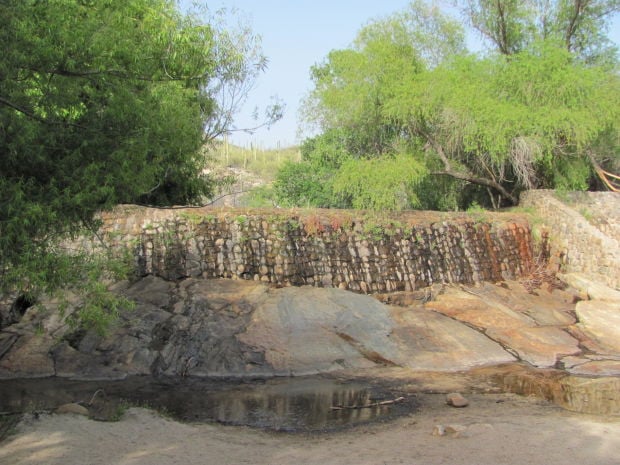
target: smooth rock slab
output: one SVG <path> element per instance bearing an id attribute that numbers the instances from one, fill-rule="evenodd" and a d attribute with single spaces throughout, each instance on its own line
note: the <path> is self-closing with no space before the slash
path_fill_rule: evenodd
<path id="1" fill-rule="evenodd" d="M 589 297 L 591 300 L 602 300 L 614 302 L 620 302 L 620 291 L 612 288 L 602 283 L 603 279 L 595 280 L 588 276 L 578 273 L 568 273 L 566 274 L 557 274 L 560 279 Z"/>
<path id="2" fill-rule="evenodd" d="M 298 375 L 338 370 L 345 368 L 368 368 L 379 365 L 404 367 L 417 371 L 459 371 L 474 367 L 511 362 L 515 359 L 499 345 L 479 332 L 443 315 L 419 307 L 411 308 L 389 307 L 369 297 L 335 289 L 299 288 L 287 288 L 271 292 L 268 298 L 258 305 L 245 332 L 237 338 L 246 345 L 264 353 L 266 361 L 279 373 Z"/>
<path id="3" fill-rule="evenodd" d="M 542 305 L 533 305 L 523 312 L 535 321 L 538 326 L 558 326 L 563 327 L 572 325 L 576 323 L 575 317 L 568 312 Z"/>
<path id="4" fill-rule="evenodd" d="M 567 333 L 564 329 L 576 321 L 569 313 L 566 300 L 568 296 L 561 293 L 554 295 L 547 293 L 543 299 L 536 300 L 521 287 L 515 286 L 510 290 L 497 286 L 493 286 L 488 283 L 469 292 L 451 287 L 435 301 L 426 303 L 425 307 L 435 310 L 479 329 L 491 339 L 505 347 L 521 359 L 537 367 L 553 367 L 558 359 L 563 356 L 574 355 L 581 353 L 578 340 Z M 522 303 L 515 306 L 514 301 L 522 297 Z M 507 302 L 514 302 L 508 307 Z"/>
<path id="5" fill-rule="evenodd" d="M 443 372 L 456 371 L 477 367 L 512 362 L 515 358 L 498 344 L 480 332 L 439 313 L 422 308 L 408 309 L 393 308 L 394 319 L 399 324 L 391 337 L 398 343 L 399 353 L 390 355 L 399 365 L 418 371 L 439 371 Z"/>
<path id="6" fill-rule="evenodd" d="M 576 306 L 576 313 L 579 320 L 579 327 L 585 332 L 592 337 L 602 346 L 613 353 L 620 354 L 620 302 L 590 300 L 578 302 Z"/>
<path id="7" fill-rule="evenodd" d="M 513 310 L 502 304 L 486 298 L 485 295 L 478 296 L 456 289 L 449 289 L 445 294 L 438 296 L 437 300 L 426 303 L 426 307 L 463 322 L 481 329 L 492 328 L 505 328 L 509 329 L 530 326 L 535 326 L 535 321 L 527 316 Z"/>
<path id="8" fill-rule="evenodd" d="M 486 331 L 488 336 L 504 345 L 509 347 L 517 353 L 520 359 L 525 361 L 537 367 L 545 368 L 554 366 L 559 358 L 568 355 L 575 355 L 581 353 L 579 346 L 579 341 L 571 336 L 560 328 L 550 327 L 521 327 L 512 329 L 490 329 Z"/>
<path id="9" fill-rule="evenodd" d="M 337 289 L 299 288 L 290 287 L 273 291 L 254 311 L 246 331 L 238 336 L 239 341 L 264 353 L 265 359 L 278 374 L 302 375 L 311 374 L 347 368 L 369 368 L 377 364 L 396 365 L 390 358 L 399 353 L 398 347 L 389 337 L 395 326 L 387 306 L 369 297 Z"/>
<path id="10" fill-rule="evenodd" d="M 620 360 L 598 360 L 594 361 L 588 361 L 584 363 L 576 365 L 567 370 L 572 374 L 592 377 L 603 376 L 611 377 L 610 376 L 620 377 Z"/>

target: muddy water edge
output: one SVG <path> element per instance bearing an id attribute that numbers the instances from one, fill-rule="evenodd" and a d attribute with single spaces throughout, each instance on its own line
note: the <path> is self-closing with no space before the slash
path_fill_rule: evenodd
<path id="1" fill-rule="evenodd" d="M 52 411 L 64 404 L 71 403 L 85 406 L 93 419 L 107 421 L 119 419 L 127 408 L 133 406 L 148 407 L 183 422 L 216 422 L 224 424 L 248 426 L 287 432 L 314 432 L 331 431 L 378 421 L 386 421 L 415 412 L 417 406 L 416 395 L 392 386 L 361 380 L 338 380 L 326 377 L 306 377 L 244 380 L 166 379 L 155 379 L 148 377 L 134 377 L 119 381 L 78 381 L 55 378 L 6 380 L 0 382 L 0 410 L 4 415 Z"/>
<path id="2" fill-rule="evenodd" d="M 0 380 L 0 413 L 5 424 L 10 423 L 8 419 L 26 413 L 50 412 L 67 403 L 79 404 L 87 408 L 90 418 L 106 421 L 119 420 L 127 407 L 146 406 L 182 422 L 214 422 L 231 425 L 240 425 L 285 432 L 315 433 L 339 430 L 375 422 L 386 422 L 405 415 L 414 415 L 424 400 L 424 396 L 457 391 L 467 394 L 491 394 L 512 393 L 550 401 L 570 411 L 599 415 L 620 416 L 620 379 L 615 377 L 578 377 L 553 369 L 534 369 L 523 364 L 517 363 L 456 373 L 418 373 L 414 375 L 399 369 L 385 369 L 380 372 L 292 378 L 237 380 L 208 380 L 195 378 L 173 379 L 156 379 L 149 377 L 132 377 L 117 381 L 81 381 L 56 378 Z"/>

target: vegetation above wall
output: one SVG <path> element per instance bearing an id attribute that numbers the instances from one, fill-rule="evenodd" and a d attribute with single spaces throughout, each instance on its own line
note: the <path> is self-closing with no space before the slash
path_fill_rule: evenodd
<path id="1" fill-rule="evenodd" d="M 324 61 L 311 69 L 314 86 L 305 104 L 305 121 L 321 131 L 302 145 L 303 163 L 281 169 L 275 188 L 283 203 L 331 207 L 464 209 L 474 202 L 490 207 L 514 205 L 523 189 L 552 188 L 568 190 L 609 187 L 620 167 L 619 131 L 620 111 L 620 85 L 617 50 L 605 35 L 609 20 L 620 8 L 618 0 L 531 2 L 468 0 L 460 2 L 465 22 L 479 31 L 489 47 L 485 53 L 473 54 L 466 50 L 463 24 L 442 14 L 438 8 L 417 0 L 401 13 L 367 24 L 349 48 L 331 51 Z"/>

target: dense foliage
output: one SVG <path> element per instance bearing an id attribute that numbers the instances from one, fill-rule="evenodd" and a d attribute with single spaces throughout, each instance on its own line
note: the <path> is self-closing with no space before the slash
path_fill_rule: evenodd
<path id="1" fill-rule="evenodd" d="M 229 129 L 231 113 L 256 74 L 264 68 L 265 60 L 248 30 L 235 35 L 197 15 L 183 15 L 172 0 L 3 0 L 0 4 L 0 135 L 0 279 L 2 290 L 33 291 L 56 288 L 87 274 L 57 248 L 57 239 L 92 225 L 94 213 L 121 203 L 133 202 L 162 205 L 198 203 L 212 191 L 212 181 L 203 175 L 204 159 L 200 152 L 206 137 L 215 137 Z M 233 93 L 237 100 L 220 98 Z"/>
<path id="2" fill-rule="evenodd" d="M 617 71 L 617 52 L 604 35 L 610 15 L 619 10 L 619 1 L 533 1 L 529 2 L 472 0 L 461 3 L 468 22 L 481 32 L 491 46 L 486 54 L 472 54 L 465 52 L 463 26 L 420 1 L 413 2 L 408 9 L 389 18 L 376 21 L 363 28 L 350 48 L 330 52 L 323 63 L 316 65 L 311 71 L 314 87 L 306 101 L 306 121 L 317 127 L 321 133 L 305 142 L 307 160 L 315 160 L 280 173 L 280 185 L 286 185 L 291 177 L 308 180 L 279 193 L 282 200 L 295 204 L 298 199 L 317 198 L 310 194 L 322 179 L 332 179 L 330 201 L 321 200 L 321 206 L 347 205 L 363 208 L 433 208 L 446 209 L 465 208 L 474 203 L 497 207 L 516 203 L 522 189 L 539 188 L 585 189 L 599 185 L 596 175 L 603 166 L 613 172 L 619 165 L 620 80 Z M 318 146 L 323 154 L 328 152 L 321 143 L 329 133 L 347 134 L 331 150 L 343 161 L 341 165 L 322 163 L 313 154 Z"/>

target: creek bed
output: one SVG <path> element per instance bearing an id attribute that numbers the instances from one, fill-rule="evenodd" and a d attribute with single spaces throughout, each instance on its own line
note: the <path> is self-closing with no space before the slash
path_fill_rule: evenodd
<path id="1" fill-rule="evenodd" d="M 152 408 L 183 422 L 215 422 L 232 425 L 241 425 L 288 432 L 310 432 L 329 431 L 379 421 L 387 421 L 416 411 L 417 404 L 415 395 L 361 381 L 343 381 L 320 377 L 280 378 L 248 381 L 219 381 L 199 379 L 164 380 L 145 377 L 133 377 L 120 381 L 75 381 L 59 378 L 0 380 L 0 413 L 16 413 L 50 411 L 65 403 L 79 403 L 88 408 L 93 419 L 110 420 L 119 418 L 127 406 L 143 406 Z"/>

